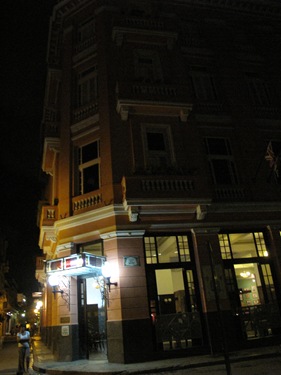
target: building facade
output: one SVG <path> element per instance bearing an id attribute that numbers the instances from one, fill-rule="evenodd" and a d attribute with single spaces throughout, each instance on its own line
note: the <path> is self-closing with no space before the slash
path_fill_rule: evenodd
<path id="1" fill-rule="evenodd" d="M 51 17 L 47 58 L 48 68 L 42 130 L 42 169 L 46 178 L 46 188 L 39 206 L 40 247 L 44 258 L 37 270 L 37 277 L 43 286 L 44 294 L 41 328 L 42 337 L 60 360 L 72 360 L 97 355 L 107 357 L 110 362 L 127 363 L 168 357 L 193 351 L 218 353 L 224 350 L 271 343 L 280 340 L 281 246 L 281 216 L 280 161 L 281 137 L 280 88 L 281 6 L 278 1 L 246 0 L 233 1 L 181 0 L 60 0 L 55 6 Z M 111 275 L 102 276 L 103 265 L 112 266 Z"/>

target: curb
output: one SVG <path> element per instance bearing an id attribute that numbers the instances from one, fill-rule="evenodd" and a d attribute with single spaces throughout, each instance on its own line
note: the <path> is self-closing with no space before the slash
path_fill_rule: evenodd
<path id="1" fill-rule="evenodd" d="M 148 369 L 140 370 L 126 370 L 126 369 L 119 371 L 120 370 L 107 371 L 109 370 L 99 371 L 82 371 L 78 369 L 77 370 L 64 370 L 43 368 L 33 365 L 33 369 L 41 374 L 58 375 L 62 375 L 67 371 L 67 375 L 76 375 L 80 374 L 91 375 L 123 375 L 127 374 L 136 375 L 152 374 L 157 373 L 173 372 L 181 370 L 186 370 L 190 369 L 210 366 L 221 365 L 225 364 L 225 360 L 221 359 L 216 360 L 212 361 L 201 362 L 190 364 L 174 366 L 152 368 Z M 256 354 L 244 357 L 232 358 L 230 360 L 230 364 L 233 363 L 243 362 L 251 360 L 280 357 L 281 355 L 281 351 L 276 352 L 261 354 Z"/>

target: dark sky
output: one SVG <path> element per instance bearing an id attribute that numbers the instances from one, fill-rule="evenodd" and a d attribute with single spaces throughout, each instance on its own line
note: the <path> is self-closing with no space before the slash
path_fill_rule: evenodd
<path id="1" fill-rule="evenodd" d="M 1 0 L 0 7 L 2 17 L 1 26 L 1 54 L 0 85 L 1 89 L 0 144 L 0 229 L 8 240 L 8 256 L 10 264 L 10 274 L 15 277 L 18 284 L 18 292 L 29 294 L 38 288 L 34 277 L 35 273 L 35 255 L 40 253 L 38 245 L 39 232 L 36 223 L 37 205 L 40 194 L 40 126 L 42 118 L 45 81 L 46 77 L 46 58 L 49 20 L 55 0 Z"/>

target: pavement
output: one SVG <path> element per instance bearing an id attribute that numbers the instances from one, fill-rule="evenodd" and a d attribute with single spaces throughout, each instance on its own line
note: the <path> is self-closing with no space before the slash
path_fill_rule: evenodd
<path id="1" fill-rule="evenodd" d="M 64 374 L 73 375 L 77 374 L 96 375 L 112 375 L 139 374 L 172 373 L 175 371 L 222 364 L 225 364 L 225 355 L 218 355 L 214 356 L 210 354 L 204 355 L 189 356 L 182 358 L 177 358 L 171 359 L 129 364 L 109 363 L 106 359 L 84 360 L 78 360 L 70 362 L 57 362 L 49 349 L 45 346 L 40 337 L 35 337 L 33 341 L 33 370 L 41 374 L 60 375 Z M 230 363 L 266 358 L 281 357 L 281 345 L 276 345 L 236 351 L 229 353 L 229 359 Z"/>

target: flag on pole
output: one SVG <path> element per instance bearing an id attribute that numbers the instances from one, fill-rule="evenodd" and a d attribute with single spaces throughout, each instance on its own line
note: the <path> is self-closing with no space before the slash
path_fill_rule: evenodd
<path id="1" fill-rule="evenodd" d="M 268 144 L 266 152 L 265 158 L 268 162 L 270 167 L 274 173 L 278 183 L 281 183 L 281 142 L 274 141 L 270 141 Z"/>

